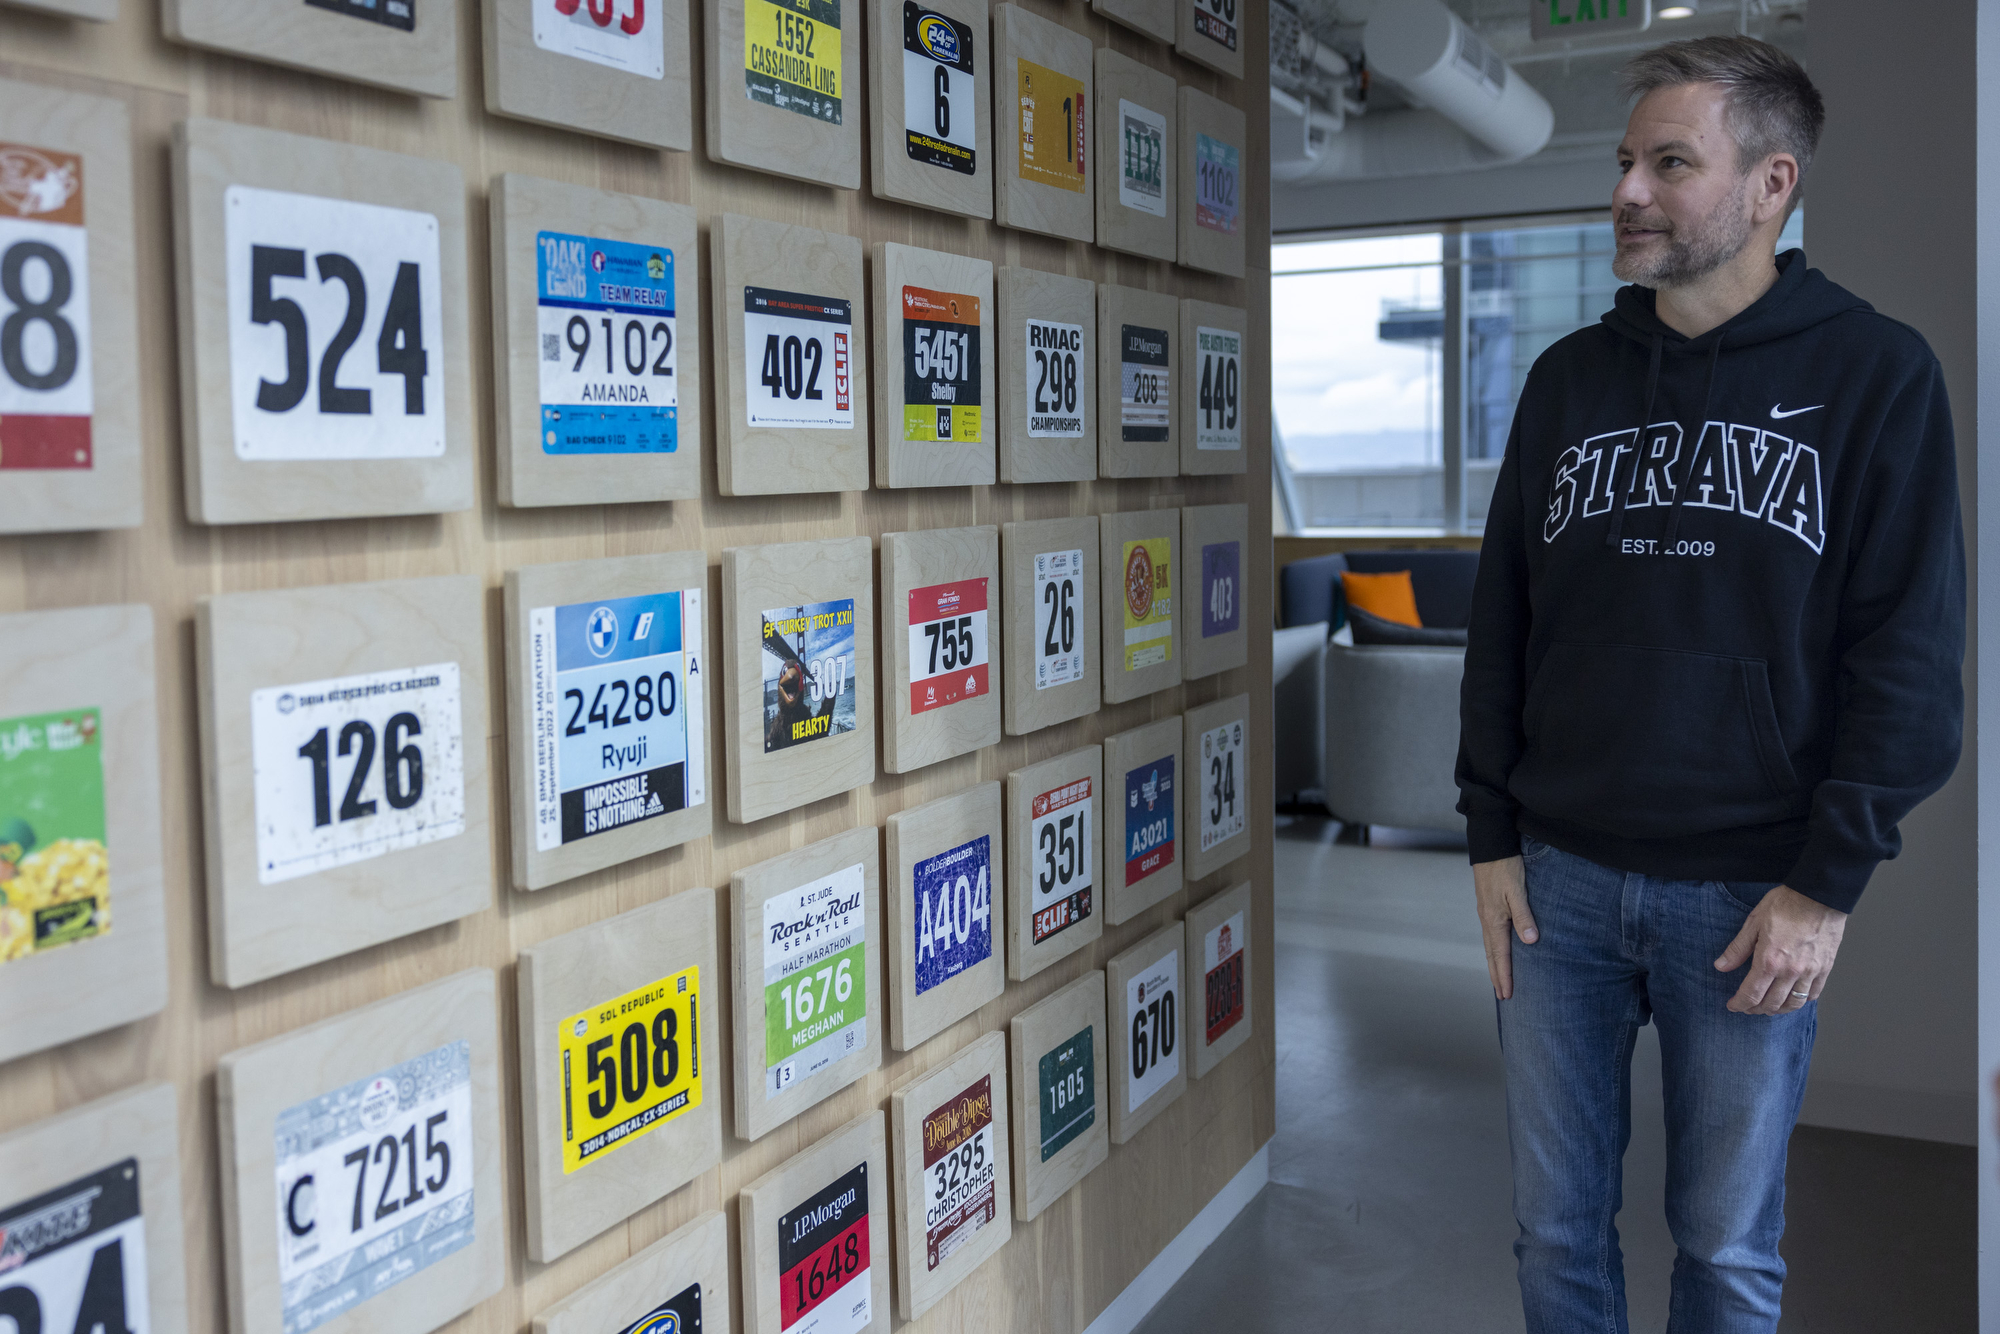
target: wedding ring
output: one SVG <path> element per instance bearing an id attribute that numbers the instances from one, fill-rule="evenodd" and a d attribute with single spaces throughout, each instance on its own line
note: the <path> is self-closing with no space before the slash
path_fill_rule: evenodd
<path id="1" fill-rule="evenodd" d="M 1793 991 L 1789 993 L 1793 998 L 1800 999 L 1810 999 L 1810 991 Z"/>

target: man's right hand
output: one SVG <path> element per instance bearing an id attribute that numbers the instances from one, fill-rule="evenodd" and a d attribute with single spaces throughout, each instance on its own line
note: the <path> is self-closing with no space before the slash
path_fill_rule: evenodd
<path id="1" fill-rule="evenodd" d="M 1513 990 L 1511 950 L 1515 933 L 1524 944 L 1533 945 L 1539 937 L 1528 903 L 1523 858 L 1516 856 L 1472 866 L 1479 915 L 1490 976 L 1497 1000 L 1510 1000 Z"/>

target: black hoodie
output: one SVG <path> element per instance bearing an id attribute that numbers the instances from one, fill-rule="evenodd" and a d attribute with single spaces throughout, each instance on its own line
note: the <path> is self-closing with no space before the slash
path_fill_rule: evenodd
<path id="1" fill-rule="evenodd" d="M 1484 535 L 1463 682 L 1458 782 L 1475 864 L 1518 854 L 1520 832 L 1615 869 L 1680 879 L 1779 881 L 1829 906 L 1850 912 L 1878 862 L 1899 852 L 1898 821 L 1949 777 L 1961 749 L 1965 577 L 1952 424 L 1940 367 L 1922 337 L 1826 279 L 1795 249 L 1778 258 L 1779 281 L 1747 310 L 1699 338 L 1684 338 L 1657 319 L 1652 290 L 1626 286 L 1600 324 L 1565 337 L 1536 360 L 1520 399 Z"/>

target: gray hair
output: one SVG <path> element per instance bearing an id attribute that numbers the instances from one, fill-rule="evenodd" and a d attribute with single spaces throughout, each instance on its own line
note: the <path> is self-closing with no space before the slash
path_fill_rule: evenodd
<path id="1" fill-rule="evenodd" d="M 1670 42 L 1631 59 L 1621 72 L 1621 89 L 1628 98 L 1638 98 L 1660 89 L 1699 83 L 1717 84 L 1724 90 L 1730 128 L 1736 141 L 1739 168 L 1743 170 L 1776 153 L 1787 153 L 1797 160 L 1800 180 L 1791 200 L 1794 207 L 1803 193 L 1804 176 L 1814 156 L 1826 117 L 1823 98 L 1799 63 L 1779 47 L 1753 38 L 1733 35 L 1694 38 Z"/>

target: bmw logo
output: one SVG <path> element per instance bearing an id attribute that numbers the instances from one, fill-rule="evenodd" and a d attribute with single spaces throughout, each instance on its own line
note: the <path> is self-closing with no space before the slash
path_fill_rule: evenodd
<path id="1" fill-rule="evenodd" d="M 610 608 L 601 606 L 591 612 L 586 629 L 586 636 L 590 650 L 595 657 L 602 658 L 607 657 L 617 648 L 619 637 L 619 626 L 616 614 Z"/>

